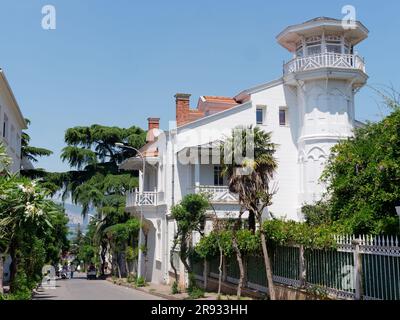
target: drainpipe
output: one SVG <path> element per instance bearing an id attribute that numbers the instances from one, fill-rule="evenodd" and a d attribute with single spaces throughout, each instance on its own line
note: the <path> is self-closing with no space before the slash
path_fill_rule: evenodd
<path id="1" fill-rule="evenodd" d="M 172 171 L 171 184 L 172 188 L 171 199 L 171 203 L 173 207 L 175 204 L 175 195 L 174 197 L 175 191 L 175 187 L 174 189 L 175 183 L 175 143 L 176 133 L 176 129 L 172 129 L 174 130 L 171 130 L 171 139 L 172 157 L 172 161 L 171 163 L 172 167 Z"/>

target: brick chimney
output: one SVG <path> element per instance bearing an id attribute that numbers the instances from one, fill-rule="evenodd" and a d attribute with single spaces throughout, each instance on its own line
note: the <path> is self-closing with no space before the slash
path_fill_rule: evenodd
<path id="1" fill-rule="evenodd" d="M 150 118 L 146 119 L 148 120 L 148 129 L 149 131 L 153 129 L 159 129 L 159 126 L 160 118 Z"/>
<path id="2" fill-rule="evenodd" d="M 176 118 L 177 126 L 180 126 L 184 124 L 188 121 L 188 117 L 190 112 L 190 94 L 177 93 L 175 96 L 176 102 Z"/>

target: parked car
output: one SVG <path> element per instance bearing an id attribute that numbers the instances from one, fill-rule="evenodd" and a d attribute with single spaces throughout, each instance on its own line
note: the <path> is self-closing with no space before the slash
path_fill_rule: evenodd
<path id="1" fill-rule="evenodd" d="M 87 271 L 87 279 L 89 280 L 98 278 L 97 277 L 97 271 L 94 265 L 93 265 L 89 266 L 89 267 Z"/>

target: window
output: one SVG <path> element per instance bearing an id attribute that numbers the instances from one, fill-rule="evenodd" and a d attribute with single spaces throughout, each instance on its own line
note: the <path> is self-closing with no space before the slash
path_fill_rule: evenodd
<path id="1" fill-rule="evenodd" d="M 8 118 L 6 114 L 4 114 L 3 129 L 3 137 L 4 139 L 8 139 Z"/>
<path id="2" fill-rule="evenodd" d="M 301 44 L 297 47 L 296 52 L 296 57 L 301 58 L 304 56 L 303 45 Z"/>
<path id="3" fill-rule="evenodd" d="M 307 49 L 307 54 L 308 56 L 313 55 L 320 54 L 322 51 L 321 47 L 322 43 L 322 38 L 319 36 L 313 36 L 315 37 L 310 37 L 306 39 Z"/>
<path id="4" fill-rule="evenodd" d="M 287 109 L 285 108 L 280 108 L 279 111 L 279 124 L 282 126 L 286 126 L 287 124 Z"/>
<path id="5" fill-rule="evenodd" d="M 319 44 L 317 45 L 309 45 L 307 48 L 307 55 L 316 55 L 321 53 L 321 45 Z"/>
<path id="6" fill-rule="evenodd" d="M 214 166 L 214 185 L 217 186 L 221 186 L 223 185 L 223 181 L 222 170 L 221 166 Z"/>
<path id="7" fill-rule="evenodd" d="M 341 54 L 341 52 L 342 48 L 340 44 L 327 44 L 326 48 L 328 53 L 332 53 Z"/>
<path id="8" fill-rule="evenodd" d="M 264 118 L 265 108 L 263 107 L 257 107 L 256 114 L 256 120 L 257 124 L 263 124 L 264 122 Z"/>

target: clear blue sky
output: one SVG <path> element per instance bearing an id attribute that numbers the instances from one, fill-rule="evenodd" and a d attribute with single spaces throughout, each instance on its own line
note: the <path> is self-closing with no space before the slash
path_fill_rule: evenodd
<path id="1" fill-rule="evenodd" d="M 234 95 L 243 89 L 281 77 L 282 61 L 290 58 L 289 54 L 275 42 L 275 37 L 284 27 L 319 16 L 342 17 L 341 11 L 342 5 L 351 4 L 357 8 L 357 16 L 370 30 L 370 37 L 357 48 L 361 56 L 365 56 L 371 85 L 391 85 L 400 90 L 399 34 L 400 20 L 398 16 L 400 5 L 398 1 L 309 1 L 258 1 L 254 0 L 238 1 L 197 1 L 67 0 L 2 0 L 0 25 L 1 35 L 0 66 L 4 69 L 23 112 L 33 122 L 29 132 L 32 137 L 32 144 L 52 149 L 56 155 L 40 161 L 39 166 L 52 171 L 66 170 L 68 166 L 59 159 L 60 150 L 64 147 L 63 139 L 65 130 L 70 127 L 95 123 L 128 127 L 132 125 L 147 126 L 146 119 L 150 116 L 161 117 L 163 128 L 175 115 L 173 95 L 177 92 L 193 93 L 193 106 L 199 95 Z M 360 92 L 357 101 L 357 115 L 360 120 L 377 120 L 381 112 L 376 103 L 377 98 L 368 87 Z M 41 7 L 47 4 L 55 5 L 57 12 L 57 31 L 44 31 L 41 27 Z"/>

